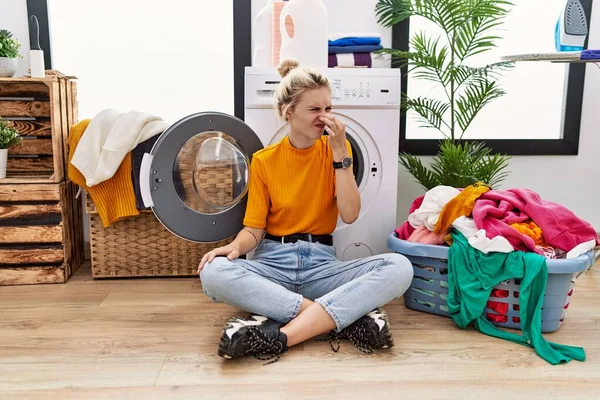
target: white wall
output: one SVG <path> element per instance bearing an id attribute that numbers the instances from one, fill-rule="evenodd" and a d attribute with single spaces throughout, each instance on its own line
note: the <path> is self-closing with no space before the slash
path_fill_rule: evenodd
<path id="1" fill-rule="evenodd" d="M 28 73 L 29 67 L 29 54 L 30 48 L 29 39 L 28 16 L 27 11 L 26 0 L 0 0 L 0 30 L 5 29 L 11 31 L 13 35 L 21 44 L 20 53 L 24 58 L 18 60 L 17 69 L 15 76 L 22 76 Z"/>
<path id="2" fill-rule="evenodd" d="M 215 111 L 233 113 L 233 2 L 208 0 L 171 0 L 150 5 L 147 0 L 107 0 L 90 2 L 77 0 L 48 0 L 51 28 L 53 63 L 55 69 L 78 78 L 79 119 L 91 118 L 104 108 L 112 108 L 122 111 L 137 110 L 158 115 L 171 124 L 188 115 L 202 111 Z"/>

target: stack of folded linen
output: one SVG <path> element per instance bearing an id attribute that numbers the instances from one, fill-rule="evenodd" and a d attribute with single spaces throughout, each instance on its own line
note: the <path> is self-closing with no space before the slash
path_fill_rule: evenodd
<path id="1" fill-rule="evenodd" d="M 391 55 L 383 53 L 375 53 L 379 50 L 383 49 L 381 42 L 381 36 L 377 33 L 352 33 L 348 34 L 333 34 L 329 36 L 328 47 L 328 68 L 343 67 L 382 68 L 391 68 Z"/>

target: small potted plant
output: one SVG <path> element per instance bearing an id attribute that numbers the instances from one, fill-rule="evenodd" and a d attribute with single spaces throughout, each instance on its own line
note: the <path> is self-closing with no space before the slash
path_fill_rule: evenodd
<path id="1" fill-rule="evenodd" d="M 15 74 L 17 65 L 17 58 L 21 58 L 19 51 L 21 45 L 16 39 L 12 38 L 12 33 L 6 30 L 0 30 L 0 77 L 11 77 Z"/>
<path id="2" fill-rule="evenodd" d="M 8 122 L 4 120 L 0 117 L 0 179 L 4 178 L 6 177 L 8 149 L 21 143 L 22 139 L 18 132 L 15 128 L 9 126 Z"/>

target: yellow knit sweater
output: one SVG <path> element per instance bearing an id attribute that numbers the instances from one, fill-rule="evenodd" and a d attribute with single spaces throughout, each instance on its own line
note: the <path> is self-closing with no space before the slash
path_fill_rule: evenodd
<path id="1" fill-rule="evenodd" d="M 113 177 L 109 179 L 91 187 L 86 186 L 85 181 L 85 177 L 71 163 L 71 159 L 80 140 L 91 120 L 86 119 L 71 127 L 69 139 L 68 173 L 69 179 L 87 191 L 90 195 L 96 207 L 98 213 L 105 228 L 120 220 L 131 216 L 135 216 L 139 215 L 139 211 L 136 206 L 136 201 L 131 174 L 132 170 L 131 153 L 128 153 Z"/>

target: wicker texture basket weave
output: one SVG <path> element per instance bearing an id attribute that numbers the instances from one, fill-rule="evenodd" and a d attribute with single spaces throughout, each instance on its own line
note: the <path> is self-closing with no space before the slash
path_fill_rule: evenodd
<path id="1" fill-rule="evenodd" d="M 118 222 L 107 228 L 103 228 L 100 217 L 96 212 L 90 197 L 86 195 L 86 210 L 89 216 L 90 230 L 91 264 L 92 276 L 96 278 L 140 277 L 161 276 L 195 276 L 198 264 L 204 254 L 212 249 L 230 243 L 235 237 L 212 243 L 195 243 L 180 238 L 170 232 L 159 222 L 151 211 L 143 210 L 139 216 L 129 218 Z"/>
<path id="2" fill-rule="evenodd" d="M 181 180 L 182 191 L 181 195 L 183 200 L 187 206 L 194 210 L 206 213 L 210 213 L 218 211 L 215 206 L 222 206 L 231 202 L 233 198 L 233 172 L 231 163 L 226 161 L 206 160 L 202 163 L 202 168 L 197 168 L 197 162 L 196 157 L 203 142 L 208 139 L 216 137 L 217 133 L 203 133 L 202 135 L 196 136 L 186 142 L 179 152 L 176 162 Z"/>

